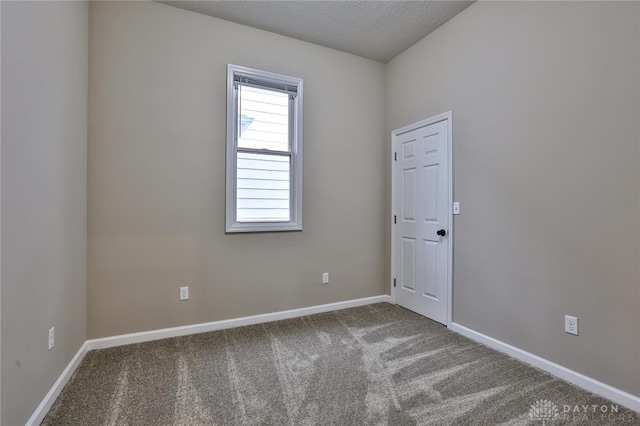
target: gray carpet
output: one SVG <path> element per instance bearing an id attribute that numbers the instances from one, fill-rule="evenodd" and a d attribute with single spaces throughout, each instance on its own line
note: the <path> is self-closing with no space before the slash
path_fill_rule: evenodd
<path id="1" fill-rule="evenodd" d="M 640 414 L 616 406 L 610 402 L 449 331 L 443 326 L 397 306 L 382 303 L 373 305 L 264 324 L 89 352 L 45 418 L 43 425 L 432 425 L 543 425 L 589 424 L 598 425 L 639 425 Z"/>

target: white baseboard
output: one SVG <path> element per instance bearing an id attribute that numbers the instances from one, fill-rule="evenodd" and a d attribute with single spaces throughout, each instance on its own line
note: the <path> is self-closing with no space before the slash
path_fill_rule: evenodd
<path id="1" fill-rule="evenodd" d="M 482 344 L 507 354 L 517 359 L 547 372 L 557 377 L 593 393 L 608 399 L 616 403 L 636 411 L 640 412 L 640 397 L 631 394 L 596 380 L 543 358 L 520 349 L 461 325 L 454 322 L 449 329 Z"/>
<path id="2" fill-rule="evenodd" d="M 391 297 L 387 295 L 377 296 L 308 307 L 290 310 L 219 321 L 141 332 L 88 340 L 87 344 L 88 350 L 101 349 L 168 338 L 176 337 L 213 331 L 263 323 L 338 310 L 383 302 L 391 302 Z"/>
<path id="3" fill-rule="evenodd" d="M 79 365 L 88 351 L 87 346 L 87 342 L 84 342 L 70 362 L 64 370 L 26 423 L 25 426 L 36 426 L 40 424 L 68 381 Z"/>
<path id="4" fill-rule="evenodd" d="M 268 322 L 333 311 L 383 302 L 391 302 L 391 297 L 387 295 L 371 297 L 290 310 L 220 321 L 135 333 L 89 340 L 85 341 L 71 361 L 59 377 L 27 422 L 25 426 L 35 426 L 41 423 L 58 396 L 89 350 L 101 349 L 129 344 L 200 333 Z"/>
<path id="5" fill-rule="evenodd" d="M 39 425 L 74 372 L 88 351 L 175 337 L 269 322 L 383 302 L 392 303 L 391 295 L 383 295 L 278 312 L 192 325 L 121 335 L 89 340 L 84 343 L 49 391 L 26 424 L 28 426 Z M 587 390 L 640 413 L 640 398 L 540 357 L 468 328 L 454 322 L 451 326 L 451 330 L 536 367 Z"/>

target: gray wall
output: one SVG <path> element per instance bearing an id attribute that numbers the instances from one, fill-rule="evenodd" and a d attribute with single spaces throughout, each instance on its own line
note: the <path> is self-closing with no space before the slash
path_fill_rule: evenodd
<path id="1" fill-rule="evenodd" d="M 387 146 L 385 131 L 385 70 L 383 64 L 281 36 L 152 2 L 92 2 L 90 9 L 90 69 L 88 194 L 89 274 L 89 334 L 92 338 L 252 315 L 384 294 L 387 290 L 384 277 L 385 229 L 384 174 Z M 303 232 L 225 235 L 225 169 L 226 65 L 230 63 L 304 78 L 304 228 Z M 178 286 L 190 286 L 190 301 L 178 301 Z M 330 272 L 331 284 L 321 285 L 321 272 Z"/>
<path id="2" fill-rule="evenodd" d="M 462 202 L 462 215 L 455 218 L 454 321 L 640 396 L 640 269 L 640 85 L 640 6 L 636 3 L 477 3 L 386 66 L 347 54 L 154 3 L 91 3 L 51 3 L 2 3 L 2 74 L 1 238 L 2 424 L 24 424 L 88 335 L 94 337 L 237 317 L 382 294 L 388 291 L 390 185 L 389 131 L 450 109 L 454 114 L 454 198 Z M 224 235 L 225 66 L 234 63 L 305 78 L 305 230 L 300 233 Z M 580 317 L 580 337 L 567 336 L 562 330 L 564 313 Z M 56 347 L 48 353 L 45 337 L 50 326 L 56 326 Z M 87 73 L 89 77 L 89 159 L 87 200 Z M 178 286 L 191 286 L 191 301 L 178 302 Z M 89 313 L 87 318 L 86 249 L 89 256 Z M 322 287 L 319 279 L 324 271 L 331 272 L 331 284 Z M 87 71 L 87 39 L 90 44 L 90 67 Z"/>
<path id="3" fill-rule="evenodd" d="M 636 3 L 482 2 L 475 4 L 392 61 L 387 68 L 388 131 L 446 111 L 453 110 L 454 198 L 461 202 L 462 215 L 455 217 L 453 321 L 636 395 L 640 395 L 640 278 L 638 268 L 640 238 L 639 186 L 640 96 L 639 79 L 640 4 Z M 580 337 L 563 333 L 564 313 L 579 317 Z M 387 205 L 390 210 L 390 170 L 387 166 Z"/>
<path id="4" fill-rule="evenodd" d="M 2 425 L 24 424 L 86 339 L 86 168 L 87 130 L 88 18 L 88 4 L 76 2 L 6 2 L 2 1 L 2 81 L 1 211 L 2 219 L 2 310 Z M 47 351 L 47 332 L 52 325 L 56 330 L 56 344 L 52 351 Z"/>

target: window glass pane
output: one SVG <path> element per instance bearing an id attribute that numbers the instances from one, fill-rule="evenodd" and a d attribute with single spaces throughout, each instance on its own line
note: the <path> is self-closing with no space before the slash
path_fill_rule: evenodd
<path id="1" fill-rule="evenodd" d="M 236 206 L 236 221 L 241 222 L 285 222 L 290 221 L 290 155 L 269 155 L 237 152 Z"/>
<path id="2" fill-rule="evenodd" d="M 238 147 L 242 148 L 265 149 L 283 151 L 289 151 L 289 95 L 281 92 L 240 85 L 238 106 L 239 110 L 239 128 Z"/>

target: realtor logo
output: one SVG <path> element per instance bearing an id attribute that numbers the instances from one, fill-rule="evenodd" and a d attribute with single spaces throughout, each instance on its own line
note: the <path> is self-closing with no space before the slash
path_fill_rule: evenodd
<path id="1" fill-rule="evenodd" d="M 560 416 L 558 408 L 554 403 L 548 400 L 539 400 L 532 404 L 529 413 L 529 418 L 533 420 L 537 420 L 542 421 L 542 425 L 544 426 L 546 421 L 552 421 L 558 419 Z"/>

